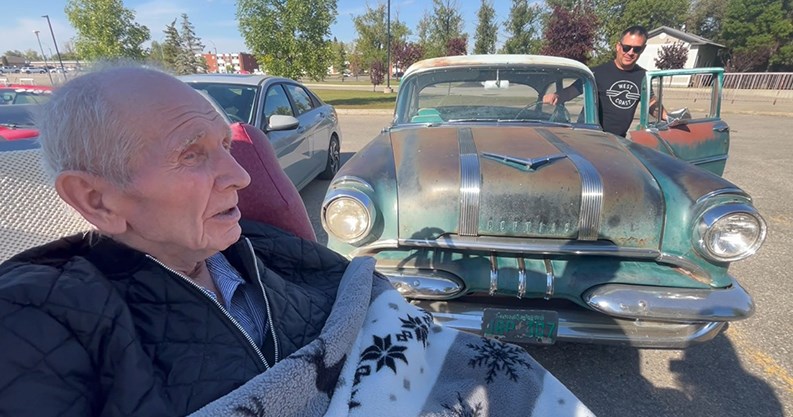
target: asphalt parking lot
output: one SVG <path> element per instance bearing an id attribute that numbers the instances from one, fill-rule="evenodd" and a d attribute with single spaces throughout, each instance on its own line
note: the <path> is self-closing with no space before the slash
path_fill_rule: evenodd
<path id="1" fill-rule="evenodd" d="M 731 148 L 725 176 L 750 193 L 769 226 L 769 235 L 763 248 L 754 257 L 733 265 L 731 271 L 755 298 L 756 311 L 753 317 L 734 324 L 710 342 L 684 350 L 643 350 L 624 347 L 562 344 L 541 348 L 529 348 L 530 353 L 574 392 L 599 416 L 793 416 L 793 311 L 790 300 L 793 288 L 790 272 L 793 268 L 793 192 L 793 141 L 789 138 L 793 125 L 789 116 L 772 116 L 773 111 L 760 111 L 752 115 L 745 111 L 723 114 L 723 118 L 731 127 Z M 350 157 L 389 123 L 391 116 L 382 112 L 367 114 L 341 113 L 340 118 L 343 134 L 342 153 L 343 161 Z M 315 181 L 301 192 L 321 243 L 328 238 L 319 225 L 319 208 L 329 181 Z"/>

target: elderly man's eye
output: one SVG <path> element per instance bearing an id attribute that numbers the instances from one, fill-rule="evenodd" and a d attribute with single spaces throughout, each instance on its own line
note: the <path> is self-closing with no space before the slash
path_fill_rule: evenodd
<path id="1" fill-rule="evenodd" d="M 188 163 L 195 163 L 201 159 L 202 155 L 202 153 L 196 150 L 188 150 L 184 152 L 183 152 L 180 157 L 181 162 Z"/>

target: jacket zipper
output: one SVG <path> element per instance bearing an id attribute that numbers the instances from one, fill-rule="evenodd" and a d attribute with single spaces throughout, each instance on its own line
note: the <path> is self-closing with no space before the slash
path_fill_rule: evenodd
<path id="1" fill-rule="evenodd" d="M 239 323 L 222 306 L 216 299 L 211 296 L 201 287 L 183 274 L 167 266 L 157 259 L 147 253 L 146 256 L 170 272 L 174 274 L 190 285 L 195 288 L 208 299 L 227 317 L 246 339 L 251 347 L 254 349 L 266 370 L 270 369 L 269 364 L 261 351 L 252 339 Z M 276 362 L 277 360 L 277 344 L 276 346 Z M 257 279 L 258 277 L 258 266 L 257 268 Z M 269 317 L 269 307 L 268 309 L 268 319 Z"/>
<path id="2" fill-rule="evenodd" d="M 273 337 L 274 347 L 274 363 L 277 363 L 279 359 L 279 346 L 276 332 L 274 326 L 269 302 L 264 285 L 263 286 L 262 280 L 258 266 L 258 261 L 255 255 L 254 249 L 249 239 L 245 237 L 245 240 L 250 251 L 253 261 L 259 286 L 261 289 L 264 300 L 269 328 Z"/>

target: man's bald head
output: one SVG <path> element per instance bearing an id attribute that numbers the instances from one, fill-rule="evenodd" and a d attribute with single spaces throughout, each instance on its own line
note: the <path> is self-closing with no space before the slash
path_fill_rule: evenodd
<path id="1" fill-rule="evenodd" d="M 155 69 L 139 66 L 116 66 L 103 68 L 71 80 L 55 91 L 39 116 L 40 139 L 45 166 L 53 178 L 63 171 L 72 170 L 84 171 L 107 179 L 123 186 L 130 181 L 136 157 L 148 141 L 157 139 L 161 134 L 163 112 L 186 107 L 200 107 L 202 111 L 213 111 L 212 107 L 198 92 L 170 75 Z"/>

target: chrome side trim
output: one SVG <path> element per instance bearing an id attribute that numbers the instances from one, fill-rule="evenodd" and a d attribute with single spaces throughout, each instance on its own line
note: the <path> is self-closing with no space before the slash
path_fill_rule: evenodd
<path id="1" fill-rule="evenodd" d="M 742 190 L 738 188 L 725 188 L 713 191 L 712 191 L 698 198 L 695 205 L 699 205 L 705 201 L 714 197 L 725 195 L 735 195 L 746 198 L 751 202 L 751 197 L 747 193 Z"/>
<path id="2" fill-rule="evenodd" d="M 675 322 L 708 321 L 729 321 L 746 319 L 754 313 L 754 305 L 750 296 L 735 279 L 731 278 L 731 286 L 722 289 L 706 288 L 683 288 L 661 287 L 619 284 L 606 284 L 592 288 L 584 294 L 583 299 L 592 309 L 610 316 L 628 319 L 639 319 Z"/>
<path id="3" fill-rule="evenodd" d="M 538 129 L 537 132 L 567 156 L 571 160 L 578 170 L 581 180 L 582 191 L 580 212 L 579 219 L 579 234 L 578 239 L 590 241 L 597 240 L 599 233 L 603 199 L 603 188 L 602 179 L 594 165 L 556 135 L 545 129 Z"/>
<path id="4" fill-rule="evenodd" d="M 688 276 L 697 281 L 708 285 L 712 285 L 712 277 L 708 272 L 699 266 L 687 259 L 677 255 L 672 255 L 663 253 L 655 260 L 659 263 L 677 267 L 683 270 Z"/>
<path id="5" fill-rule="evenodd" d="M 525 262 L 522 257 L 517 258 L 518 268 L 518 279 L 517 298 L 522 299 L 525 294 L 526 290 L 526 275 Z"/>
<path id="6" fill-rule="evenodd" d="M 490 272 L 490 276 L 489 295 L 492 296 L 495 294 L 498 288 L 498 269 L 497 258 L 494 253 L 490 253 L 490 263 L 491 267 Z"/>
<path id="7" fill-rule="evenodd" d="M 351 251 L 347 257 L 351 259 L 352 258 L 358 256 L 362 256 L 373 255 L 381 251 L 388 250 L 393 250 L 398 249 L 400 245 L 398 241 L 394 239 L 390 240 L 382 240 L 366 245 L 362 246 Z"/>
<path id="8" fill-rule="evenodd" d="M 728 156 L 724 155 L 726 156 L 718 156 L 708 157 L 691 160 L 685 161 L 687 162 L 694 165 L 700 165 L 717 162 L 724 161 L 728 160 Z"/>
<path id="9" fill-rule="evenodd" d="M 330 186 L 330 188 L 335 188 L 343 186 L 351 185 L 356 186 L 354 185 L 360 186 L 364 188 L 370 192 L 374 192 L 373 186 L 366 181 L 359 177 L 355 176 L 343 176 L 336 179 L 333 182 Z"/>
<path id="10" fill-rule="evenodd" d="M 719 333 L 726 323 L 722 322 L 704 322 L 676 323 L 621 319 L 582 309 L 559 309 L 559 322 L 557 340 L 568 342 L 604 344 L 651 348 L 668 348 L 677 349 L 684 348 L 711 340 Z M 482 311 L 490 305 L 484 304 L 422 300 L 411 300 L 411 303 L 431 313 L 436 323 L 477 334 L 482 334 Z M 539 305 L 528 308 L 543 308 Z"/>
<path id="11" fill-rule="evenodd" d="M 460 179 L 461 177 L 460 193 L 459 235 L 474 236 L 478 235 L 481 179 L 481 171 L 479 158 L 473 138 L 472 130 L 469 128 L 460 128 L 458 131 L 458 139 L 460 155 Z"/>
<path id="12" fill-rule="evenodd" d="M 544 259 L 544 261 L 546 272 L 546 289 L 544 299 L 549 300 L 554 293 L 554 285 L 555 277 L 552 263 L 550 259 Z"/>
<path id="13" fill-rule="evenodd" d="M 655 260 L 662 254 L 656 249 L 621 248 L 608 242 L 599 241 L 581 242 L 572 242 L 560 239 L 537 239 L 493 237 L 473 237 L 450 235 L 446 235 L 434 240 L 424 239 L 399 239 L 398 244 L 405 247 L 436 248 L 459 250 L 467 250 L 493 252 L 501 252 L 519 254 L 546 255 L 569 255 L 608 256 L 649 259 Z"/>

